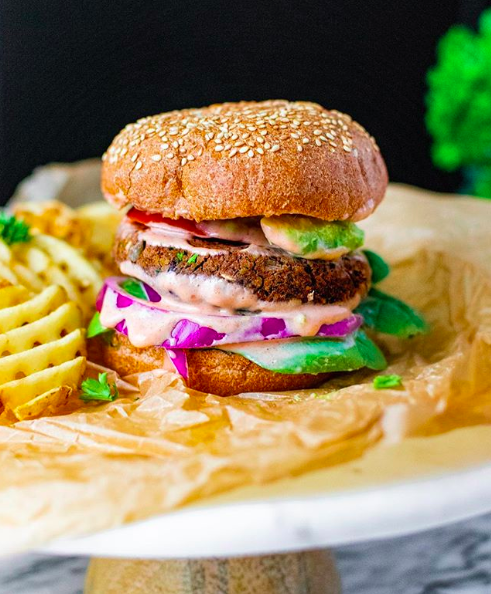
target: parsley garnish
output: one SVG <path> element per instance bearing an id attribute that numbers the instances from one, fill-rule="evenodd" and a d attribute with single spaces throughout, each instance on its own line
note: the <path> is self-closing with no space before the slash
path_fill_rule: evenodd
<path id="1" fill-rule="evenodd" d="M 179 252 L 176 254 L 176 258 L 178 262 L 181 262 L 183 260 L 184 254 L 183 252 Z"/>
<path id="2" fill-rule="evenodd" d="M 89 378 L 82 382 L 81 387 L 82 391 L 80 395 L 80 399 L 86 401 L 94 400 L 109 401 L 114 401 L 119 395 L 119 394 L 116 384 L 109 385 L 107 379 L 107 373 L 105 372 L 99 374 L 98 380 Z"/>
<path id="3" fill-rule="evenodd" d="M 190 256 L 190 257 L 187 261 L 188 265 L 189 264 L 195 263 L 198 257 L 198 254 L 195 253 Z"/>
<path id="4" fill-rule="evenodd" d="M 0 211 L 0 237 L 9 245 L 16 243 L 28 242 L 31 239 L 30 228 L 25 222 L 18 219 L 13 215 L 9 215 L 4 211 Z"/>
<path id="5" fill-rule="evenodd" d="M 376 389 L 385 389 L 394 388 L 402 386 L 402 377 L 396 374 L 392 375 L 380 375 L 375 377 L 373 381 L 373 387 Z"/>

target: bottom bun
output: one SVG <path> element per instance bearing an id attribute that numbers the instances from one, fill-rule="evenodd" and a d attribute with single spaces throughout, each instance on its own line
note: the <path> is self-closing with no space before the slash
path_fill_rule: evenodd
<path id="1" fill-rule="evenodd" d="M 223 396 L 228 396 L 244 392 L 263 392 L 286 391 L 317 387 L 325 381 L 330 374 L 297 374 L 293 375 L 277 373 L 264 369 L 240 355 L 213 349 L 189 349 L 187 355 L 189 376 L 187 384 L 191 389 Z M 113 369 L 123 376 L 155 369 L 169 369 L 169 361 L 165 350 L 159 347 L 136 348 L 129 341 L 127 337 L 121 334 L 115 334 L 110 344 L 100 336 L 89 340 L 89 356 L 92 361 Z"/>

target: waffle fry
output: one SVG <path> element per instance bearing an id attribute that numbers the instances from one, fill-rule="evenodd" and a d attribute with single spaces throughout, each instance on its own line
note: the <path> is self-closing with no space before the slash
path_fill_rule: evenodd
<path id="1" fill-rule="evenodd" d="M 77 218 L 77 211 L 62 203 L 57 201 L 36 202 L 25 202 L 16 204 L 13 208 L 13 212 L 16 217 L 24 221 L 32 228 L 40 232 L 66 241 L 73 246 L 80 247 L 84 245 L 84 233 L 83 222 Z"/>
<path id="2" fill-rule="evenodd" d="M 94 303 L 102 283 L 102 277 L 99 271 L 76 249 L 59 239 L 43 234 L 37 234 L 28 242 L 8 246 L 0 240 L 0 277 L 15 285 L 22 285 L 32 292 L 41 292 L 44 288 L 56 285 L 64 287 L 69 298 L 79 305 L 84 315 L 85 320 L 89 319 L 93 313 Z"/>
<path id="3" fill-rule="evenodd" d="M 106 276 L 115 272 L 111 251 L 114 236 L 122 214 L 105 202 L 94 202 L 75 210 L 62 203 L 54 201 L 46 202 L 28 202 L 15 205 L 13 211 L 16 216 L 41 233 L 62 239 L 81 252 L 99 272 Z"/>
<path id="4" fill-rule="evenodd" d="M 57 285 L 64 287 L 70 299 L 76 302 L 83 312 L 85 319 L 89 319 L 92 314 L 97 294 L 102 284 L 102 276 L 86 258 L 77 250 L 63 241 L 47 235 L 38 234 L 29 242 L 12 246 L 12 251 L 16 260 L 22 265 L 36 274 L 44 286 Z M 33 291 L 38 289 L 24 277 L 24 281 Z"/>
<path id="5" fill-rule="evenodd" d="M 0 285 L 0 400 L 5 408 L 7 414 L 21 420 L 55 412 L 66 403 L 74 390 L 79 386 L 86 364 L 85 331 L 82 327 L 83 317 L 79 307 L 73 302 L 67 300 L 66 292 L 59 285 L 51 285 L 38 294 L 31 294 L 25 287 L 12 285 L 4 281 Z"/>

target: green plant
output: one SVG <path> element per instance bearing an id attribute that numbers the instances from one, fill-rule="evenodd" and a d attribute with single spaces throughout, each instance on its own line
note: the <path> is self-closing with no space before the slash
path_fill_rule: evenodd
<path id="1" fill-rule="evenodd" d="M 467 179 L 466 191 L 476 195 L 491 198 L 491 8 L 481 14 L 477 33 L 462 25 L 453 26 L 441 39 L 437 48 L 437 64 L 429 70 L 427 77 L 428 84 L 426 125 L 433 138 L 432 157 L 434 164 L 444 170 L 451 171 L 463 168 Z"/>

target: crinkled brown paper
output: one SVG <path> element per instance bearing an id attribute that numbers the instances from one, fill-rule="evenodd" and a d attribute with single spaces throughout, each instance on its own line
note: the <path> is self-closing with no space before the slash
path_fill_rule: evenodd
<path id="1" fill-rule="evenodd" d="M 370 374 L 364 372 L 343 376 L 326 383 L 325 389 L 288 394 L 236 396 L 225 399 L 188 391 L 178 377 L 163 372 L 128 378 L 134 392 L 121 384 L 123 396 L 111 404 L 87 407 L 67 415 L 22 422 L 0 428 L 0 551 L 9 552 L 40 544 L 56 537 L 85 533 L 158 514 L 215 493 L 246 485 L 260 484 L 358 457 L 367 449 L 414 434 L 424 435 L 466 424 L 488 424 L 491 418 L 491 203 L 468 198 L 442 197 L 403 186 L 393 186 L 377 213 L 364 223 L 368 246 L 384 255 L 393 265 L 392 275 L 381 287 L 423 310 L 433 329 L 429 336 L 404 343 L 387 340 L 391 372 L 403 376 L 403 389 L 373 390 Z"/>

